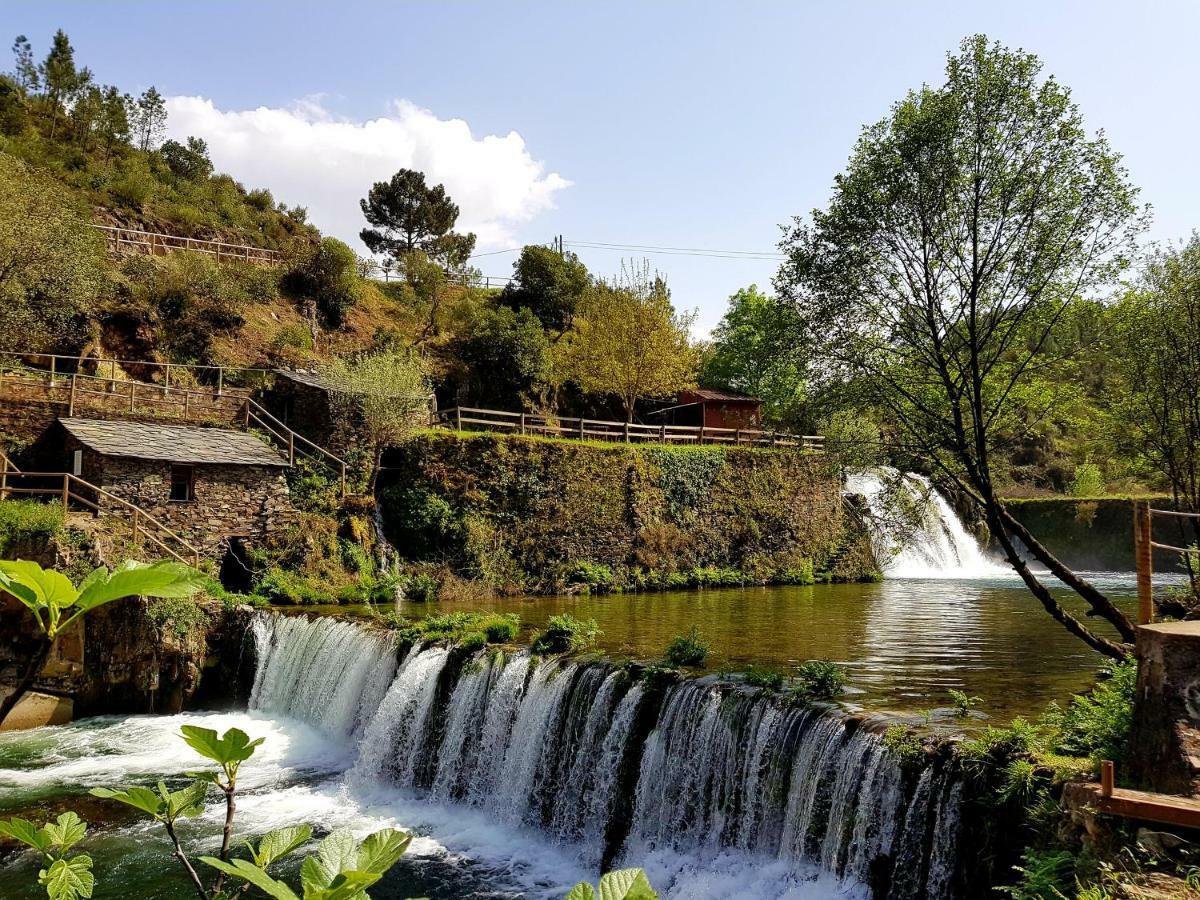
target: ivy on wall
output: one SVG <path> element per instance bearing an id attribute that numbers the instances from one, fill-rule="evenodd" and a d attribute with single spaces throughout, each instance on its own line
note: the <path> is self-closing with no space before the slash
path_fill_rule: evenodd
<path id="1" fill-rule="evenodd" d="M 781 450 L 711 447 L 646 447 L 503 436 L 426 432 L 389 453 L 380 499 L 389 540 L 411 561 L 444 565 L 456 573 L 510 591 L 558 591 L 573 585 L 592 590 L 627 589 L 770 582 L 804 583 L 823 578 L 845 580 L 874 577 L 873 562 L 861 552 L 864 540 L 842 507 L 840 478 L 831 459 Z"/>

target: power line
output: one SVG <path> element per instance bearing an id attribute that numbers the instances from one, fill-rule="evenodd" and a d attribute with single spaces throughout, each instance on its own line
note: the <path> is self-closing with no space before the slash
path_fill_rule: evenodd
<path id="1" fill-rule="evenodd" d="M 777 252 L 733 250 L 678 247 L 586 241 L 567 241 L 567 245 L 581 248 L 629 252 L 650 252 L 656 254 L 694 256 L 728 259 L 741 259 L 761 261 L 783 261 L 787 255 Z"/>
<path id="2" fill-rule="evenodd" d="M 481 253 L 472 254 L 468 259 L 473 259 L 481 257 L 503 254 L 522 251 L 524 247 L 518 247 L 514 248 L 509 248 L 501 250 L 489 251 Z"/>

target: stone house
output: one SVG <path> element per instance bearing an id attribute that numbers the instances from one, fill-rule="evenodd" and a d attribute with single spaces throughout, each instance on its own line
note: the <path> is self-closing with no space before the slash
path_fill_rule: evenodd
<path id="1" fill-rule="evenodd" d="M 260 439 L 244 432 L 218 428 L 75 418 L 59 419 L 65 433 L 66 469 L 89 483 L 144 510 L 197 547 L 205 555 L 215 559 L 245 543 L 257 543 L 284 524 L 292 509 L 285 474 L 288 462 Z M 119 505 L 100 496 L 101 510 Z"/>

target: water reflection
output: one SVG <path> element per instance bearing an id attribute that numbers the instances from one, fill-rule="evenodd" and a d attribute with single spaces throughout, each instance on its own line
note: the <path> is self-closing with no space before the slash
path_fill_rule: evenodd
<path id="1" fill-rule="evenodd" d="M 603 632 L 599 645 L 609 654 L 656 658 L 673 636 L 695 625 L 712 645 L 708 668 L 768 665 L 789 668 L 814 657 L 835 660 L 848 668 L 853 702 L 868 709 L 911 713 L 949 704 L 948 690 L 957 689 L 984 698 L 983 710 L 998 719 L 1038 714 L 1050 700 L 1062 700 L 1090 685 L 1103 659 L 1049 618 L 1015 576 L 971 580 L 899 579 L 868 585 L 825 585 L 730 589 L 645 594 L 501 598 L 469 607 L 518 612 L 529 630 L 542 626 L 549 616 L 563 612 L 597 620 Z M 1097 573 L 1090 578 L 1129 611 L 1135 606 L 1136 587 L 1130 573 Z M 419 616 L 466 608 L 461 604 L 406 604 L 405 614 Z M 1083 605 L 1066 590 L 1059 597 L 1070 610 L 1082 614 Z M 1105 629 L 1104 623 L 1091 619 L 1092 628 Z"/>

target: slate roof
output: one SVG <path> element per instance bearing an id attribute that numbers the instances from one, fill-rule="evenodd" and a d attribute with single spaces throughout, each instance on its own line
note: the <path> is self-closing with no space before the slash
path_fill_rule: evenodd
<path id="1" fill-rule="evenodd" d="M 322 390 L 329 391 L 333 390 L 332 386 L 324 377 L 317 373 L 296 371 L 277 369 L 276 374 L 285 378 L 304 385 Z"/>
<path id="2" fill-rule="evenodd" d="M 250 465 L 287 467 L 287 461 L 259 439 L 248 433 L 228 429 L 61 417 L 60 422 L 67 431 L 87 447 L 102 455 L 111 457 L 162 460 L 179 463 Z"/>

